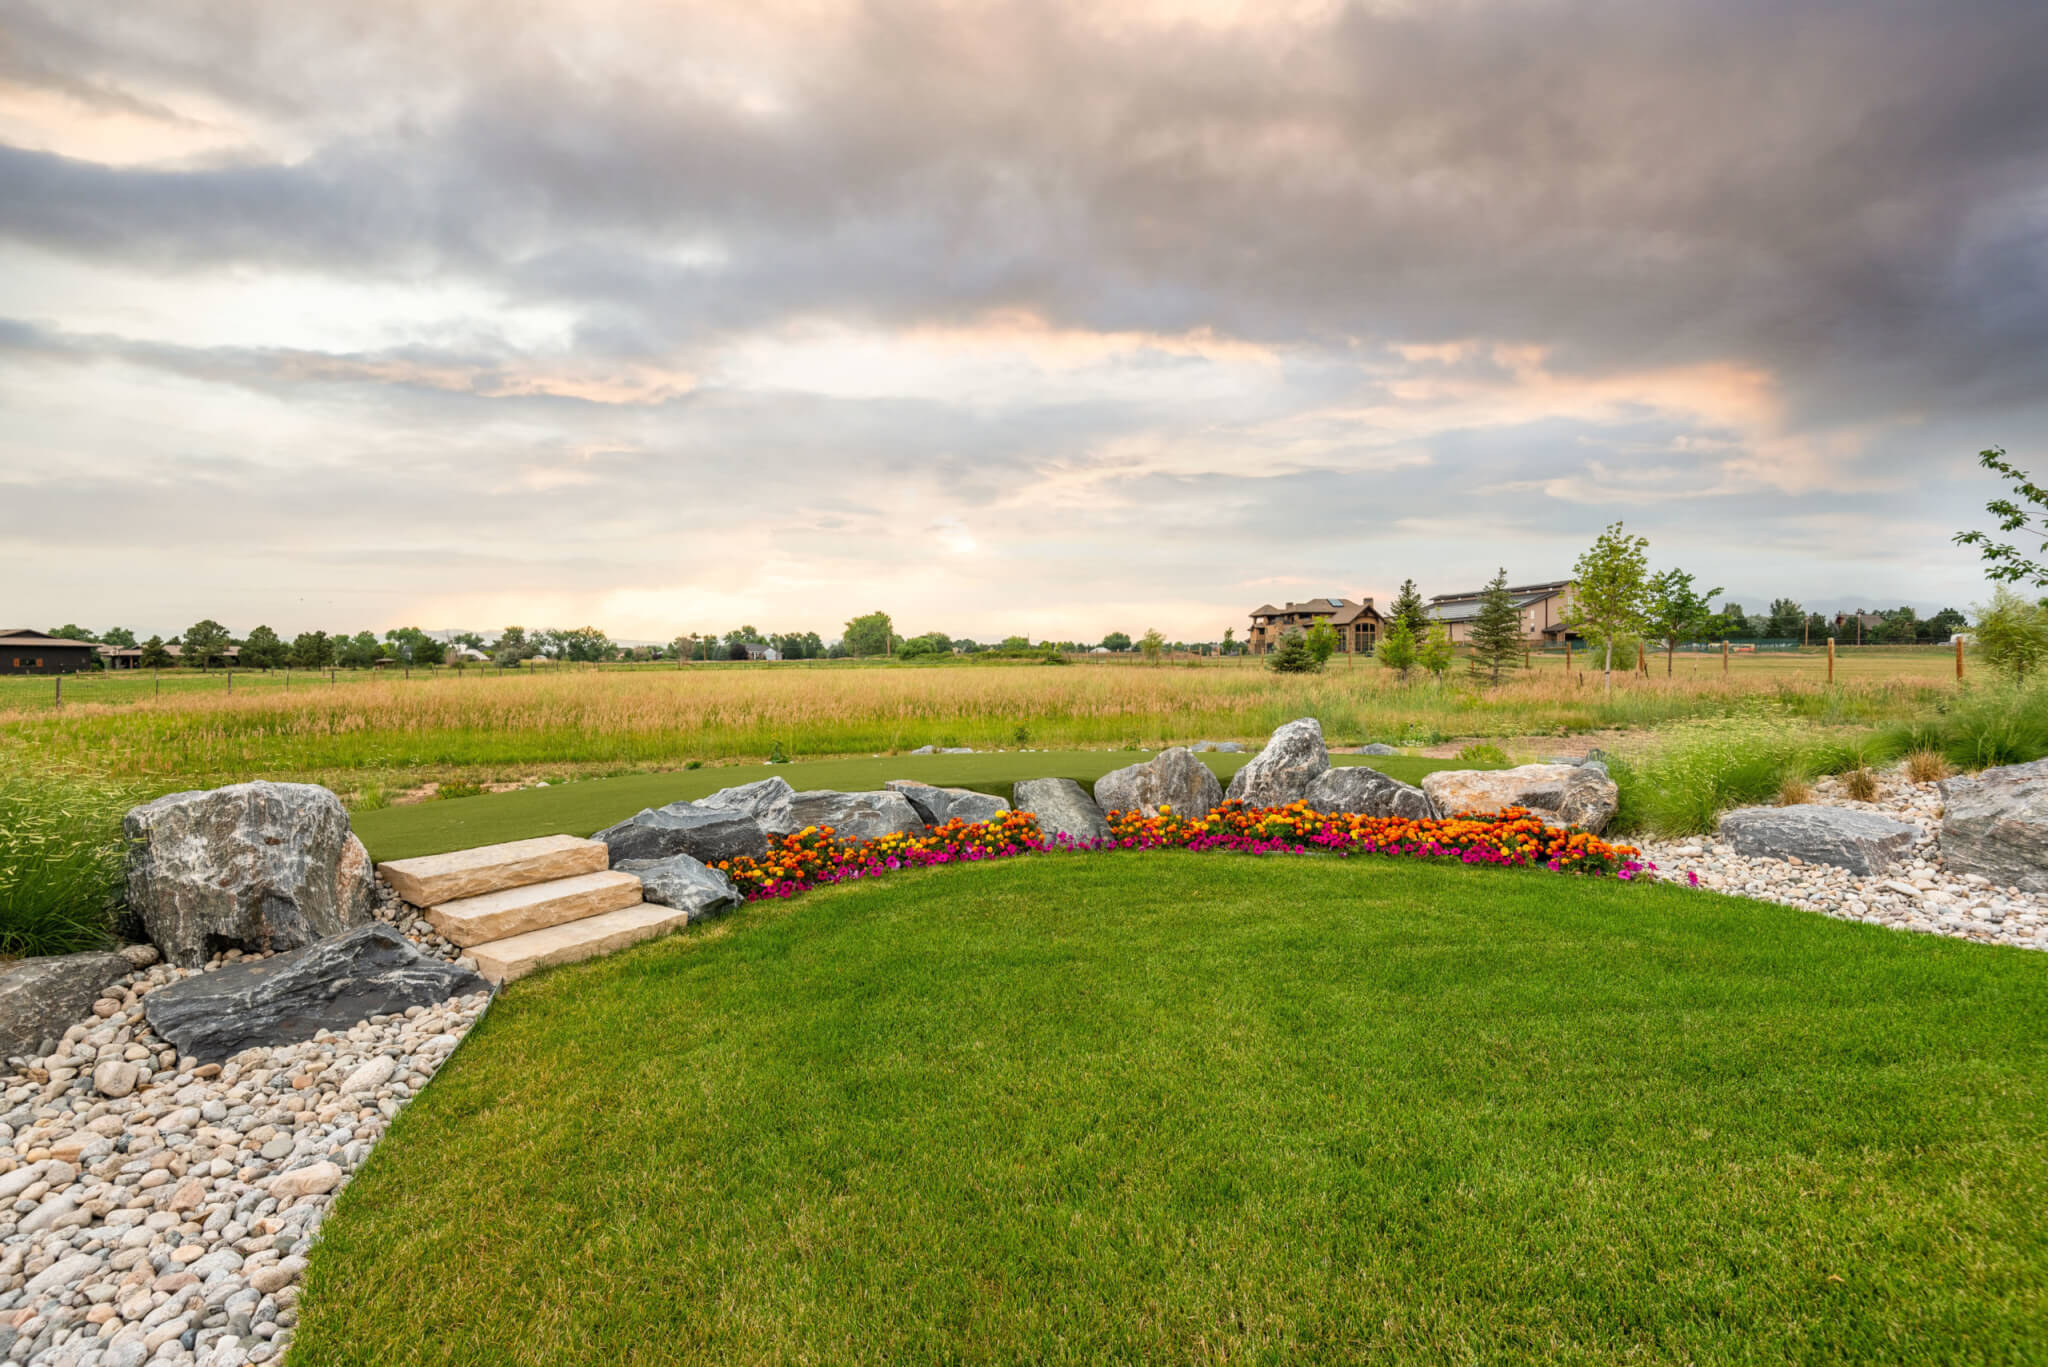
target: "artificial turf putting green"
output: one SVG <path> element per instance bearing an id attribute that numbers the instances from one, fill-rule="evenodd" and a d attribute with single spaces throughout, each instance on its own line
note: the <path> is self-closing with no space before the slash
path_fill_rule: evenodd
<path id="1" fill-rule="evenodd" d="M 1151 758 L 1157 751 L 1077 751 L 1073 752 L 997 752 L 968 755 L 896 756 L 816 761 L 770 766 L 733 766 L 643 774 L 386 808 L 353 814 L 352 824 L 375 860 L 384 861 L 558 833 L 586 836 L 649 807 L 706 796 L 720 789 L 779 775 L 799 789 L 873 790 L 894 778 L 917 779 L 945 786 L 966 787 L 1008 798 L 1017 779 L 1066 776 L 1088 785 L 1110 771 Z M 1366 763 L 1411 784 L 1435 769 L 1475 766 L 1454 760 L 1337 755 L 1333 764 Z M 1202 757 L 1225 784 L 1252 754 L 1206 754 Z"/>
<path id="2" fill-rule="evenodd" d="M 397 1124 L 341 1198 L 309 1270 L 292 1364 L 1172 1362 L 2023 1362 L 2048 1354 L 2048 958 L 1673 889 L 1393 861 L 1113 852 L 923 871 L 745 907 L 720 923 L 515 984 Z"/>

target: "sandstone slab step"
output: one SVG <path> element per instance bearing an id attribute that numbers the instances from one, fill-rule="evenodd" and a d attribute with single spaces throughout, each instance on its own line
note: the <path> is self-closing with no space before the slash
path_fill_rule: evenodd
<path id="1" fill-rule="evenodd" d="M 421 908 L 499 891 L 608 869 L 610 860 L 604 843 L 565 835 L 554 835 L 378 864 L 378 872 L 405 901 Z"/>
<path id="2" fill-rule="evenodd" d="M 606 870 L 495 891 L 428 907 L 426 917 L 439 933 L 454 944 L 467 948 L 625 908 L 642 902 L 642 881 L 632 873 Z"/>
<path id="3" fill-rule="evenodd" d="M 689 911 L 645 902 L 636 906 L 514 936 L 470 948 L 481 975 L 496 985 L 510 982 L 539 969 L 602 955 L 683 927 L 689 921 Z"/>

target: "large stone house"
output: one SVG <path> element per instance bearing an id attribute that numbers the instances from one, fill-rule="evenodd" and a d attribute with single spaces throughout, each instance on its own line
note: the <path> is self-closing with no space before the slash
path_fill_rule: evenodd
<path id="1" fill-rule="evenodd" d="M 1565 624 L 1575 599 L 1573 581 L 1563 580 L 1508 587 L 1520 616 L 1522 638 L 1533 644 L 1558 644 L 1569 638 L 1577 641 L 1579 635 Z M 1445 624 L 1453 644 L 1468 643 L 1471 628 L 1483 602 L 1484 590 L 1438 595 L 1429 600 L 1427 611 L 1432 620 Z"/>
<path id="2" fill-rule="evenodd" d="M 1275 648 L 1287 632 L 1297 630 L 1305 632 L 1318 622 L 1328 622 L 1337 632 L 1339 653 L 1373 654 L 1384 621 L 1370 596 L 1361 601 L 1339 598 L 1319 598 L 1281 606 L 1263 605 L 1251 613 L 1251 625 L 1246 638 L 1249 653 L 1260 656 Z"/>

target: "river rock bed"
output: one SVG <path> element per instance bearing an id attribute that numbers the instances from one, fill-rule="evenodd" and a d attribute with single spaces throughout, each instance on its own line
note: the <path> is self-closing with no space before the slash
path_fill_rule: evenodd
<path id="1" fill-rule="evenodd" d="M 153 950 L 130 950 L 143 965 L 108 988 L 85 1021 L 67 1030 L 56 1051 L 0 1076 L 0 1361 L 64 1367 L 133 1367 L 146 1362 L 228 1367 L 281 1360 L 295 1326 L 298 1283 L 308 1251 L 336 1195 L 404 1105 L 431 1078 L 489 1004 L 487 991 L 368 1021 L 297 1044 L 245 1050 L 220 1064 L 200 1065 L 152 1034 L 142 1011 L 148 992 L 252 956 L 231 952 L 194 971 L 152 962 Z M 427 951 L 458 961 L 460 951 L 435 935 L 380 884 L 373 911 Z"/>
<path id="2" fill-rule="evenodd" d="M 1900 769 L 1880 773 L 1877 800 L 1863 803 L 1848 798 L 1839 779 L 1825 778 L 1813 784 L 1815 802 L 1878 813 L 1920 829 L 1912 851 L 1878 874 L 1858 877 L 1841 868 L 1795 860 L 1738 856 L 1726 842 L 1712 837 L 1641 842 L 1642 851 L 1664 881 L 1689 885 L 1688 874 L 1696 875 L 1701 888 L 1776 902 L 1826 915 L 1898 929 L 2048 950 L 2048 897 L 1996 885 L 1981 875 L 1955 873 L 1945 867 L 1938 844 L 1942 801 L 1937 783 L 1914 783 Z"/>

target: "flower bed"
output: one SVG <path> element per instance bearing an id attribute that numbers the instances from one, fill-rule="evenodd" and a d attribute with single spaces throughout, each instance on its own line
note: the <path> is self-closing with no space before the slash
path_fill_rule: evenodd
<path id="1" fill-rule="evenodd" d="M 1456 860 L 1463 863 L 1543 867 L 1553 871 L 1632 880 L 1655 872 L 1633 847 L 1609 843 L 1587 832 L 1550 827 L 1520 807 L 1489 815 L 1420 820 L 1313 811 L 1303 801 L 1276 808 L 1250 808 L 1231 800 L 1195 819 L 1165 809 L 1150 817 L 1138 812 L 1109 812 L 1110 841 L 1089 843 L 1043 836 L 1032 813 L 1011 811 L 982 824 L 953 820 L 915 835 L 898 834 L 865 841 L 840 841 L 830 827 L 812 827 L 785 837 L 763 858 L 742 857 L 718 862 L 748 900 L 791 896 L 809 888 L 896 870 L 1058 851 L 1173 848 L 1251 853 L 1316 853 Z"/>

